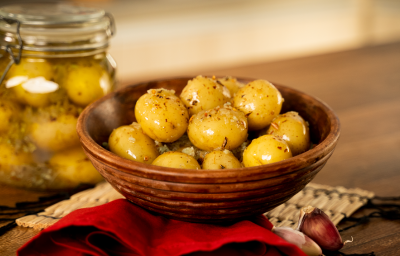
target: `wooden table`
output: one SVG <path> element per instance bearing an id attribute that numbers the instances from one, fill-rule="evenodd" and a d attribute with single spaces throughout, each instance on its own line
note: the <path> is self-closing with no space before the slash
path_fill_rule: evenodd
<path id="1" fill-rule="evenodd" d="M 298 89 L 320 98 L 335 110 L 341 121 L 342 129 L 341 137 L 335 152 L 324 168 L 315 178 L 313 182 L 334 186 L 343 186 L 349 188 L 357 187 L 375 192 L 378 196 L 400 196 L 400 42 L 392 44 L 303 58 L 267 63 L 263 63 L 220 70 L 200 70 L 196 73 L 183 75 L 211 74 L 218 75 L 230 75 L 239 77 L 262 78 Z M 348 239 L 352 236 L 355 242 L 347 244 L 341 251 L 347 254 L 358 253 L 368 253 L 374 251 L 376 255 L 399 255 L 400 245 L 400 221 L 377 218 L 366 224 L 341 232 L 342 237 Z M 0 256 L 14 255 L 16 250 L 38 232 L 32 229 L 17 227 L 0 236 Z M 16 202 L 34 200 L 49 193 L 30 192 L 1 185 L 0 190 L 0 205 L 12 205 Z M 361 216 L 370 212 L 369 210 L 358 210 L 354 216 Z M 340 223 L 339 228 L 347 226 L 352 223 Z"/>

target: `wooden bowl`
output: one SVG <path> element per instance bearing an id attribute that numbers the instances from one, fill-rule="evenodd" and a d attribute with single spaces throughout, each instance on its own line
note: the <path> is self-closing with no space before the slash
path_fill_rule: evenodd
<path id="1" fill-rule="evenodd" d="M 130 201 L 149 210 L 162 214 L 171 218 L 194 222 L 204 222 L 211 223 L 237 220 L 266 212 L 285 202 L 305 187 L 323 167 L 333 152 L 338 140 L 340 132 L 340 123 L 333 111 L 324 103 L 313 97 L 293 89 L 279 85 L 275 85 L 281 93 L 285 101 L 281 112 L 296 111 L 310 124 L 311 139 L 315 147 L 306 152 L 286 160 L 266 165 L 247 168 L 215 170 L 192 170 L 160 167 L 124 159 L 105 149 L 101 146 L 103 142 L 107 142 L 112 131 L 119 126 L 129 124 L 135 121 L 134 110 L 135 104 L 139 97 L 152 88 L 160 88 L 175 89 L 177 96 L 191 78 L 176 78 L 142 83 L 124 88 L 106 96 L 87 107 L 79 117 L 77 129 L 83 149 L 95 167 L 110 184 Z M 251 79 L 238 79 L 246 84 Z"/>

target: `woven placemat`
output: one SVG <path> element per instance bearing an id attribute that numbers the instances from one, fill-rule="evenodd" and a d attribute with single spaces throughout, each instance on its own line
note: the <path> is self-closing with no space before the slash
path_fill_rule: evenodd
<path id="1" fill-rule="evenodd" d="M 321 209 L 329 216 L 336 226 L 345 216 L 349 216 L 366 203 L 369 199 L 374 197 L 374 193 L 359 189 L 347 189 L 343 187 L 333 187 L 311 183 L 287 202 L 264 214 L 276 226 L 283 226 L 296 227 L 300 212 L 300 208 L 310 205 Z M 111 185 L 105 182 L 99 184 L 94 188 L 83 191 L 72 196 L 70 199 L 59 202 L 45 209 L 44 211 L 37 214 L 24 216 L 15 221 L 20 226 L 33 228 L 39 230 L 49 227 L 55 223 L 64 216 L 77 209 L 97 206 L 124 197 L 111 187 Z"/>
<path id="2" fill-rule="evenodd" d="M 271 223 L 278 227 L 285 226 L 294 228 L 297 227 L 297 223 L 299 218 L 301 208 L 308 205 L 319 208 L 327 214 L 336 226 L 343 218 L 351 216 L 355 211 L 367 203 L 368 199 L 374 198 L 374 194 L 375 193 L 357 188 L 346 189 L 346 188 L 340 186 L 334 187 L 312 183 L 309 183 L 305 188 L 285 203 L 266 213 L 263 215 L 267 216 Z"/>

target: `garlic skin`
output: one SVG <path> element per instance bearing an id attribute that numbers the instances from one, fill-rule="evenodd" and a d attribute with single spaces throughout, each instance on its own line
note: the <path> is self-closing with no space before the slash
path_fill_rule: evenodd
<path id="1" fill-rule="evenodd" d="M 271 231 L 288 242 L 293 244 L 299 247 L 303 252 L 309 256 L 318 256 L 323 255 L 322 252 L 321 248 L 314 241 L 304 234 L 303 233 L 288 227 L 273 227 Z"/>
<path id="2" fill-rule="evenodd" d="M 299 224 L 297 230 L 302 232 L 313 240 L 323 249 L 331 251 L 336 251 L 342 248 L 344 244 L 340 235 L 336 227 L 332 222 L 328 216 L 321 210 L 317 208 L 311 206 L 307 206 L 302 208 L 300 212 Z"/>

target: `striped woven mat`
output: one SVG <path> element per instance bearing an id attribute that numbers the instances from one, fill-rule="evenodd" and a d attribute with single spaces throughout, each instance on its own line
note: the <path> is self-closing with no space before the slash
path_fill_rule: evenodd
<path id="1" fill-rule="evenodd" d="M 345 216 L 349 216 L 366 203 L 369 199 L 374 197 L 374 193 L 356 188 L 354 189 L 347 189 L 343 187 L 332 187 L 313 183 L 309 183 L 306 187 L 287 202 L 264 214 L 276 226 L 281 226 L 296 227 L 300 212 L 300 208 L 310 205 L 318 208 L 324 211 L 331 219 L 336 226 Z M 70 199 L 59 202 L 47 208 L 42 212 L 32 215 L 27 215 L 16 220 L 16 223 L 20 226 L 32 228 L 39 230 L 49 227 L 55 223 L 64 216 L 77 209 L 98 206 L 120 198 L 125 198 L 110 186 L 107 182 L 99 184 L 95 187 L 73 195 Z"/>

